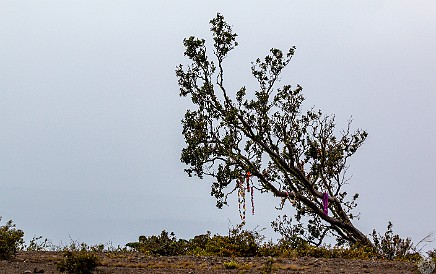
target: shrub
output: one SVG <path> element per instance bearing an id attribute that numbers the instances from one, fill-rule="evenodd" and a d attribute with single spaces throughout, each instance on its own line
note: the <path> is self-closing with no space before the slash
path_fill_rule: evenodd
<path id="1" fill-rule="evenodd" d="M 262 244 L 258 249 L 258 255 L 262 257 L 276 257 L 284 255 L 286 252 L 286 250 L 281 248 L 283 247 L 279 244 L 275 243 L 271 240 L 267 242 Z"/>
<path id="2" fill-rule="evenodd" d="M 187 241 L 182 239 L 178 240 L 173 232 L 169 234 L 164 229 L 160 235 L 147 237 L 145 236 L 140 236 L 138 242 L 132 242 L 125 245 L 135 250 L 149 255 L 170 256 L 185 255 L 187 250 Z"/>
<path id="3" fill-rule="evenodd" d="M 393 228 L 392 222 L 388 222 L 387 230 L 384 235 L 379 235 L 374 229 L 372 235 L 375 248 L 376 253 L 377 253 L 384 258 L 392 260 L 395 259 L 411 259 L 420 255 L 414 250 L 414 246 L 410 238 L 403 239 L 398 235 L 393 233 L 392 226 Z"/>
<path id="4" fill-rule="evenodd" d="M 262 270 L 261 273 L 264 274 L 268 274 L 273 272 L 273 265 L 275 261 L 273 258 L 269 257 L 265 262 L 261 269 Z"/>
<path id="5" fill-rule="evenodd" d="M 309 257 L 326 258 L 365 259 L 383 258 L 401 260 L 405 260 L 414 262 L 420 259 L 419 253 L 409 238 L 405 239 L 401 239 L 398 235 L 394 235 L 392 231 L 392 224 L 389 223 L 388 230 L 384 235 L 379 235 L 374 230 L 373 235 L 375 248 L 363 245 L 343 246 L 337 245 L 333 247 L 324 245 L 318 246 L 296 236 L 294 232 L 289 230 L 283 230 L 284 226 L 280 226 L 282 237 L 278 242 L 264 242 L 264 236 L 255 230 L 246 230 L 239 226 L 229 229 L 228 235 L 213 235 L 208 231 L 206 234 L 198 235 L 188 241 L 176 238 L 174 233 L 169 234 L 164 230 L 159 236 L 140 236 L 139 241 L 126 244 L 126 246 L 136 251 L 142 252 L 149 255 L 160 256 L 172 256 L 183 255 L 206 256 L 237 257 L 251 257 L 255 256 L 270 257 Z M 430 257 L 435 258 L 436 250 L 429 253 Z"/>
<path id="6" fill-rule="evenodd" d="M 209 231 L 205 234 L 198 235 L 188 241 L 187 253 L 188 255 L 201 256 L 205 256 L 209 254 L 206 251 L 206 247 L 212 237 L 211 236 L 211 232 Z"/>
<path id="7" fill-rule="evenodd" d="M 236 226 L 238 227 L 229 229 L 229 233 L 228 236 L 215 235 L 209 239 L 205 245 L 205 253 L 209 255 L 221 256 L 240 257 L 248 257 L 257 256 L 259 253 L 259 247 L 264 238 L 259 232 L 255 231 L 243 230 L 241 226 Z"/>
<path id="8" fill-rule="evenodd" d="M 278 216 L 275 221 L 271 222 L 272 227 L 275 232 L 281 235 L 280 243 L 279 244 L 284 247 L 293 249 L 302 247 L 306 246 L 309 242 L 304 238 L 306 237 L 304 228 L 303 228 L 301 223 L 294 225 L 292 218 L 285 215 L 283 216 Z"/>
<path id="9" fill-rule="evenodd" d="M 432 250 L 427 252 L 428 256 L 434 260 L 436 264 L 436 249 L 434 249 Z"/>
<path id="10" fill-rule="evenodd" d="M 10 219 L 6 224 L 0 227 L 0 259 L 9 259 L 15 255 L 20 246 L 24 244 L 23 235 L 24 237 L 24 232 L 21 230 L 15 228 L 16 226 Z M 1 222 L 1 216 L 0 219 Z"/>
<path id="11" fill-rule="evenodd" d="M 42 241 L 43 236 L 34 236 L 30 241 L 28 246 L 26 247 L 25 248 L 26 251 L 45 251 L 49 249 L 49 248 L 53 246 L 51 242 L 46 238 Z"/>
<path id="12" fill-rule="evenodd" d="M 259 244 L 263 241 L 264 237 L 260 233 L 256 231 L 244 230 L 240 227 L 237 227 L 229 230 L 229 238 L 232 243 L 236 246 L 236 253 L 240 256 L 245 257 L 249 257 L 258 255 Z"/>
<path id="13" fill-rule="evenodd" d="M 224 268 L 227 269 L 236 269 L 240 267 L 239 263 L 237 261 L 231 260 L 233 261 L 225 262 L 223 264 Z"/>
<path id="14" fill-rule="evenodd" d="M 93 252 L 88 251 L 83 249 L 79 251 L 76 250 L 72 251 L 64 251 L 63 258 L 57 264 L 57 269 L 61 272 L 66 272 L 72 274 L 91 274 L 94 269 L 98 266 L 99 261 L 97 255 Z"/>
<path id="15" fill-rule="evenodd" d="M 243 257 L 257 256 L 260 243 L 263 239 L 259 232 L 244 230 L 240 227 L 229 229 L 229 234 L 225 236 L 217 235 L 211 236 L 210 232 L 196 236 L 192 239 L 188 241 L 183 239 L 177 239 L 174 233 L 168 234 L 165 230 L 158 236 L 140 236 L 138 242 L 130 242 L 125 245 L 136 251 L 150 255 L 159 256 L 196 255 L 205 256 Z"/>
<path id="16" fill-rule="evenodd" d="M 233 243 L 232 242 L 228 236 L 214 235 L 206 244 L 204 250 L 205 255 L 213 256 L 232 257 L 236 257 L 239 252 L 237 252 L 237 246 Z"/>

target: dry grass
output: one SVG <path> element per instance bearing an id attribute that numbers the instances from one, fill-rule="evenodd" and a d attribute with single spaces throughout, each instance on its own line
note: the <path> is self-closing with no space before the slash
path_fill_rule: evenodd
<path id="1" fill-rule="evenodd" d="M 223 257 L 205 257 L 191 256 L 169 257 L 154 257 L 134 252 L 127 254 L 105 253 L 98 253 L 100 261 L 97 273 L 113 274 L 138 273 L 186 273 L 190 272 L 199 273 L 217 274 L 232 273 L 277 273 L 281 274 L 290 273 L 304 273 L 308 274 L 331 273 L 342 273 L 346 274 L 363 273 L 380 273 L 387 274 L 410 273 L 417 273 L 416 266 L 411 263 L 403 262 L 380 260 L 353 260 L 337 258 L 330 259 L 305 257 L 297 258 L 233 257 L 235 258 Z M 63 257 L 61 252 L 20 252 L 13 263 L 0 261 L 0 273 L 23 273 L 27 270 L 36 268 L 43 269 L 48 273 L 57 273 L 55 262 Z M 225 267 L 223 264 L 234 261 L 235 268 L 231 269 Z"/>
<path id="2" fill-rule="evenodd" d="M 308 266 L 301 266 L 294 264 L 281 264 L 279 263 L 274 265 L 277 269 L 289 271 L 301 271 L 311 268 Z"/>

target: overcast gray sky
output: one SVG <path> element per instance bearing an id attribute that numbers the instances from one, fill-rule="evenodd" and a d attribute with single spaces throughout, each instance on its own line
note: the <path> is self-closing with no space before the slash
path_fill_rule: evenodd
<path id="1" fill-rule="evenodd" d="M 211 40 L 208 21 L 220 12 L 239 35 L 240 46 L 230 54 L 227 63 L 228 82 L 231 87 L 250 86 L 250 62 L 266 55 L 272 46 L 286 50 L 294 44 L 297 48 L 296 56 L 282 76 L 282 83 L 302 84 L 308 103 L 337 116 L 339 128 L 352 114 L 355 126 L 367 129 L 370 137 L 351 162 L 349 193 L 359 192 L 361 219 L 356 225 L 369 235 L 374 227 L 384 233 L 388 220 L 393 222 L 395 231 L 416 241 L 436 230 L 435 203 L 436 119 L 436 1 L 427 0 L 309 1 L 151 0 L 41 1 L 0 0 L 0 217 L 13 220 L 26 234 L 26 240 L 40 234 L 56 243 L 75 239 L 93 244 L 111 241 L 122 245 L 142 235 L 156 234 L 165 229 L 186 238 L 208 231 L 224 233 L 230 223 L 239 224 L 237 197 L 231 196 L 228 209 L 218 210 L 210 194 L 210 181 L 188 178 L 179 159 L 184 142 L 180 122 L 191 101 L 180 97 L 174 71 L 176 64 L 188 62 L 183 56 L 182 38 L 193 35 Z M 268 227 L 279 213 L 274 208 L 279 202 L 269 196 L 256 195 L 256 215 L 247 217 L 247 227 Z"/>

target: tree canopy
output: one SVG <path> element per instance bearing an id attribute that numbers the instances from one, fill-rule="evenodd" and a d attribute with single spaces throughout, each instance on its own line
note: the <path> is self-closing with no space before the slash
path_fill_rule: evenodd
<path id="1" fill-rule="evenodd" d="M 357 216 L 353 212 L 358 194 L 350 196 L 342 189 L 350 178 L 346 175 L 349 159 L 365 141 L 368 132 L 360 129 L 352 130 L 350 120 L 344 130 L 337 130 L 334 116 L 324 114 L 319 110 L 303 107 L 304 98 L 301 86 L 279 85 L 281 74 L 295 54 L 295 47 L 291 47 L 286 53 L 273 47 L 265 58 L 258 58 L 252 63 L 251 71 L 258 84 L 258 88 L 253 91 L 243 85 L 237 90 L 227 90 L 224 81 L 224 61 L 230 52 L 238 46 L 237 35 L 220 13 L 210 21 L 213 40 L 213 55 L 209 57 L 205 40 L 191 36 L 183 40 L 184 54 L 191 62 L 186 66 L 179 65 L 176 70 L 181 97 L 190 97 L 195 108 L 186 111 L 183 121 L 183 134 L 186 144 L 181 153 L 181 161 L 188 166 L 185 170 L 189 175 L 201 178 L 211 178 L 211 194 L 216 198 L 219 209 L 226 204 L 229 193 L 239 189 L 241 182 L 248 173 L 253 180 L 255 188 L 264 193 L 271 193 L 296 209 L 291 231 L 311 243 L 320 244 L 326 235 L 330 234 L 336 237 L 339 243 L 372 245 L 371 241 L 351 223 Z"/>

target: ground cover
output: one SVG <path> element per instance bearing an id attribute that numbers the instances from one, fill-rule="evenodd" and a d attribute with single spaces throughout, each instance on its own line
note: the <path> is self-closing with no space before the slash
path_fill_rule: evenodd
<path id="1" fill-rule="evenodd" d="M 345 274 L 366 273 L 396 274 L 401 273 L 420 273 L 414 263 L 408 262 L 384 260 L 368 260 L 333 258 L 328 259 L 308 257 L 294 258 L 248 257 L 238 257 L 194 256 L 150 256 L 137 252 L 98 252 L 100 264 L 93 273 L 109 274 L 150 273 L 247 273 L 303 273 L 307 274 L 316 273 L 341 273 Z M 43 251 L 21 251 L 11 261 L 0 261 L 0 274 L 31 273 L 60 273 L 57 269 L 57 262 L 63 257 L 63 252 Z"/>

